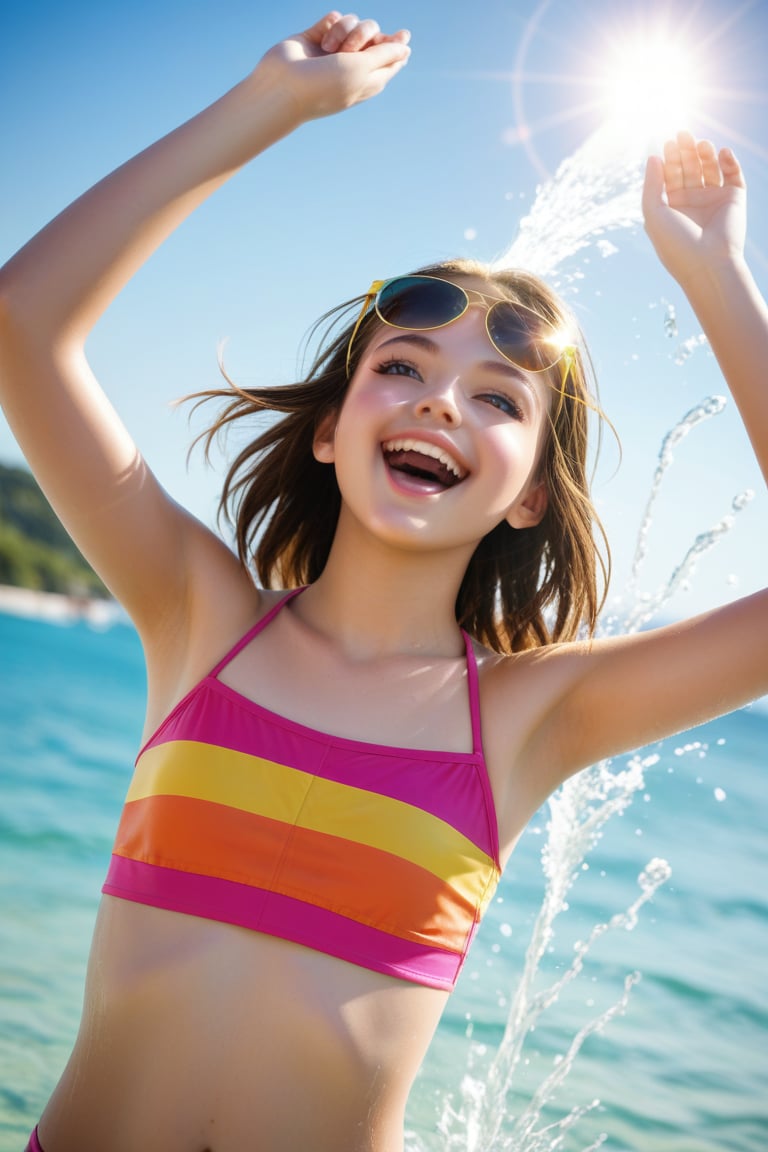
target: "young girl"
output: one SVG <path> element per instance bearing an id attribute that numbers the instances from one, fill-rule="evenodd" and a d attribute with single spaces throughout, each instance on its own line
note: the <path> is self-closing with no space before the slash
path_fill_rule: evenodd
<path id="1" fill-rule="evenodd" d="M 570 321 L 555 297 L 533 277 L 451 263 L 362 289 L 344 330 L 329 339 L 305 382 L 286 388 L 231 393 L 218 426 L 267 407 L 285 414 L 236 460 L 224 493 L 236 508 L 239 557 L 163 493 L 93 379 L 82 348 L 95 320 L 136 269 L 190 211 L 247 161 L 305 121 L 342 110 L 381 91 L 408 58 L 407 33 L 382 34 L 374 22 L 334 12 L 270 50 L 252 74 L 208 109 L 104 180 L 34 238 L 2 271 L 0 324 L 3 406 L 34 471 L 75 540 L 129 612 L 144 642 L 149 682 L 145 739 L 121 819 L 94 935 L 81 1027 L 72 1056 L 28 1146 L 52 1152 L 297 1152 L 398 1152 L 408 1092 L 501 869 L 530 816 L 570 772 L 739 706 L 768 690 L 768 598 L 764 593 L 658 632 L 594 642 L 587 638 L 599 609 L 591 509 L 584 476 L 585 429 L 593 406 Z M 743 259 L 745 196 L 741 170 L 731 154 L 682 134 L 648 165 L 644 199 L 647 228 L 661 259 L 688 294 L 735 396 L 763 469 L 768 465 L 768 316 Z"/>

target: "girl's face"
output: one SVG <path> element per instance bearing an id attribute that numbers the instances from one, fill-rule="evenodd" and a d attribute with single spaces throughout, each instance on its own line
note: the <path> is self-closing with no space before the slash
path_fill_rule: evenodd
<path id="1" fill-rule="evenodd" d="M 315 442 L 316 459 L 334 464 L 342 497 L 342 516 L 349 512 L 371 531 L 395 545 L 417 548 L 475 547 L 479 540 L 504 519 L 517 529 L 538 524 L 546 509 L 546 489 L 536 470 L 547 428 L 551 390 L 547 373 L 531 373 L 512 365 L 493 347 L 485 328 L 485 306 L 477 303 L 455 322 L 437 330 L 415 332 L 382 326 L 372 338 L 353 377 L 340 412 L 321 427 Z"/>

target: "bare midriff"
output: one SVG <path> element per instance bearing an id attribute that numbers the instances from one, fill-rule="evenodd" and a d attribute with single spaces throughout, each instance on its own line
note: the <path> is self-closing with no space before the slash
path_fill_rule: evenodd
<path id="1" fill-rule="evenodd" d="M 285 941 L 251 931 L 104 896 L 98 916 L 87 976 L 83 1019 L 73 1054 L 40 1122 L 40 1135 L 45 1152 L 241 1152 L 244 1148 L 275 1152 L 402 1152 L 405 1100 L 438 1020 L 448 994 L 367 970 Z"/>

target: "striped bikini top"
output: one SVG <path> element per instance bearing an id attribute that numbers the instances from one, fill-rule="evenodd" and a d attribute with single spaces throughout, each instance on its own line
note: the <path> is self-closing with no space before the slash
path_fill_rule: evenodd
<path id="1" fill-rule="evenodd" d="M 321 733 L 267 710 L 221 682 L 217 675 L 273 618 L 298 589 L 279 601 L 173 709 L 139 753 L 120 823 L 103 892 L 111 896 L 236 925 L 288 940 L 372 970 L 438 989 L 453 989 L 470 943 L 500 877 L 496 816 L 481 744 L 477 667 L 470 638 L 464 633 L 474 748 L 469 754 L 389 747 Z"/>

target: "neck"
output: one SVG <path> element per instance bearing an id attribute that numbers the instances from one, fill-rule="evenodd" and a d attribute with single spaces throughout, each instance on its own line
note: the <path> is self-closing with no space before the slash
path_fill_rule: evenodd
<path id="1" fill-rule="evenodd" d="M 396 549 L 369 537 L 361 548 L 359 539 L 353 547 L 346 533 L 337 533 L 324 572 L 296 604 L 296 612 L 308 626 L 329 636 L 354 659 L 401 655 L 414 655 L 455 657 L 463 653 L 463 640 L 455 618 L 455 601 L 470 555 L 466 551 L 436 552 Z"/>

